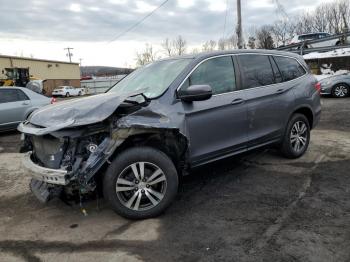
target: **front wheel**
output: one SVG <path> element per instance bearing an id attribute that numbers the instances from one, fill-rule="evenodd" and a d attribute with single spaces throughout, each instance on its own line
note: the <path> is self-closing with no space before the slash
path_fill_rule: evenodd
<path id="1" fill-rule="evenodd" d="M 68 92 L 64 95 L 67 97 L 71 96 L 70 95 L 70 93 Z"/>
<path id="2" fill-rule="evenodd" d="M 284 135 L 281 147 L 281 151 L 284 156 L 288 158 L 292 158 L 292 159 L 300 157 L 305 153 L 308 147 L 310 139 L 310 125 L 308 119 L 302 114 L 294 114 L 289 121 Z"/>
<path id="3" fill-rule="evenodd" d="M 133 147 L 119 154 L 106 171 L 103 181 L 103 191 L 105 199 L 109 202 L 113 209 L 120 215 L 126 218 L 135 219 L 143 219 L 158 216 L 169 206 L 177 194 L 178 184 L 178 175 L 175 166 L 168 156 L 162 152 L 153 148 L 147 147 Z"/>
<path id="4" fill-rule="evenodd" d="M 340 98 L 342 98 L 348 96 L 349 92 L 349 87 L 347 85 L 343 84 L 338 84 L 333 87 L 332 92 L 333 97 Z"/>

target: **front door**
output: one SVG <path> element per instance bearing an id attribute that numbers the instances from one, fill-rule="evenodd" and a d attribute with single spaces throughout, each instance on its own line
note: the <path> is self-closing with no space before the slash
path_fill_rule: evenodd
<path id="1" fill-rule="evenodd" d="M 209 99 L 204 101 L 182 102 L 183 108 L 186 118 L 186 126 L 190 147 L 190 158 L 193 166 L 214 160 L 228 155 L 236 151 L 243 151 L 246 149 L 247 135 L 247 115 L 243 92 L 236 90 L 236 85 L 235 72 L 233 64 L 232 57 L 228 56 L 214 57 L 201 63 L 193 72 L 182 86 L 180 90 L 192 85 L 210 85 L 213 91 L 213 96 Z"/>

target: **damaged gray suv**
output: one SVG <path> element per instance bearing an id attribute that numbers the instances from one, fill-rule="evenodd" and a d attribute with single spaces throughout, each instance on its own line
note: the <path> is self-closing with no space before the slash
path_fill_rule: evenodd
<path id="1" fill-rule="evenodd" d="M 178 188 L 179 178 L 193 168 L 260 147 L 269 145 L 278 146 L 285 157 L 298 158 L 307 150 L 310 139 L 310 131 L 318 122 L 321 110 L 320 105 L 319 86 L 300 56 L 284 52 L 244 50 L 245 51 L 217 52 L 172 58 L 155 62 L 139 69 L 130 74 L 104 94 L 57 103 L 35 111 L 18 129 L 24 134 L 22 150 L 24 165 L 32 177 L 30 187 L 36 197 L 44 202 L 58 196 L 83 196 L 101 191 L 106 199 L 117 213 L 127 218 L 138 219 L 157 216 L 166 209 L 175 198 Z"/>

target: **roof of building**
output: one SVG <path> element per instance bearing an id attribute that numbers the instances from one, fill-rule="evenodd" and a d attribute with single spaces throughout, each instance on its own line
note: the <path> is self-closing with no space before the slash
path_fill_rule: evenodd
<path id="1" fill-rule="evenodd" d="M 53 63 L 68 64 L 79 65 L 79 63 L 63 61 L 51 60 L 42 59 L 26 57 L 12 56 L 4 55 L 0 55 L 0 58 L 2 58 L 16 59 L 25 60 L 35 61 L 44 62 L 48 62 Z"/>

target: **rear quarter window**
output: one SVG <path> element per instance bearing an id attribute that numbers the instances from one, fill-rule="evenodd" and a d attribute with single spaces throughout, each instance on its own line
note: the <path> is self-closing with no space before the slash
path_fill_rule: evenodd
<path id="1" fill-rule="evenodd" d="M 306 74 L 305 70 L 296 59 L 285 57 L 278 56 L 274 56 L 273 58 L 277 64 L 278 67 L 281 73 L 284 82 L 285 81 L 289 81 L 300 77 Z"/>

